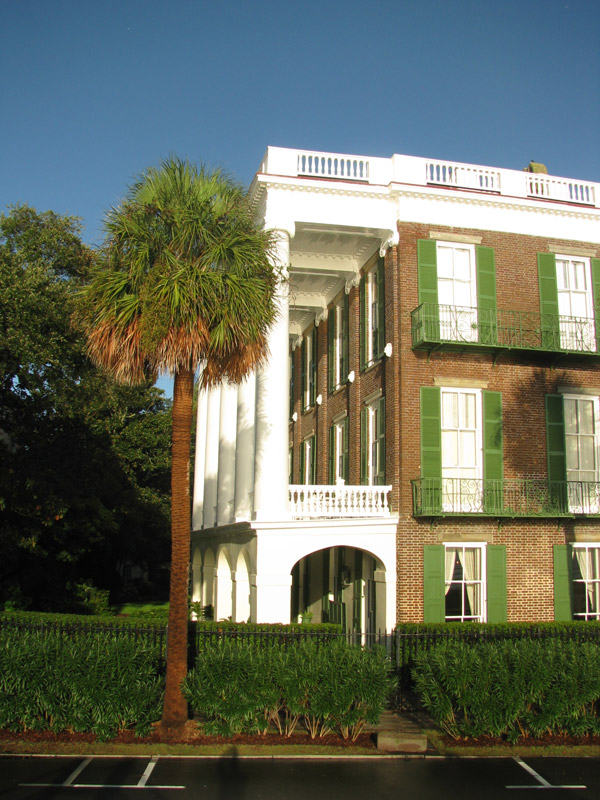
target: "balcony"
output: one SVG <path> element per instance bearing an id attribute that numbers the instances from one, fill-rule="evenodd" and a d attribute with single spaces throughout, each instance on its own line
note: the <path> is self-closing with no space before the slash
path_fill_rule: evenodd
<path id="1" fill-rule="evenodd" d="M 391 490 L 392 486 L 302 485 L 290 485 L 289 489 L 291 514 L 293 518 L 361 518 L 388 517 L 390 513 L 388 502 L 388 495 Z"/>
<path id="2" fill-rule="evenodd" d="M 461 350 L 471 348 L 495 352 L 514 350 L 577 354 L 583 356 L 600 356 L 600 349 L 594 319 L 498 309 L 481 309 L 428 303 L 424 303 L 411 312 L 412 349 L 439 350 Z"/>
<path id="3" fill-rule="evenodd" d="M 476 516 L 516 518 L 547 517 L 574 517 L 578 515 L 600 517 L 600 483 L 576 481 L 553 482 L 531 479 L 516 479 L 494 480 L 446 478 L 423 478 L 412 481 L 413 513 L 415 517 Z"/>

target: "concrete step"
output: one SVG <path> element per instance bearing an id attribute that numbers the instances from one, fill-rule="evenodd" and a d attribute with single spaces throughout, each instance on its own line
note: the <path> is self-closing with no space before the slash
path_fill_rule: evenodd
<path id="1" fill-rule="evenodd" d="M 428 746 L 428 741 L 420 726 L 406 714 L 398 713 L 388 710 L 384 711 L 378 724 L 370 727 L 377 735 L 377 750 L 383 753 L 426 753 Z"/>

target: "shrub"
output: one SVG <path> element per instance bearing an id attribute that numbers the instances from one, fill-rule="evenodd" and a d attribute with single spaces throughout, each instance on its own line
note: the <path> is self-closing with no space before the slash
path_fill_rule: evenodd
<path id="1" fill-rule="evenodd" d="M 356 739 L 366 722 L 377 722 L 393 686 L 389 663 L 382 650 L 363 650 L 339 641 L 323 644 L 308 640 L 285 648 L 253 646 L 249 643 L 228 641 L 206 647 L 197 660 L 194 670 L 188 674 L 183 686 L 184 694 L 190 705 L 200 715 L 205 732 L 228 736 L 242 732 L 265 732 L 271 723 L 282 735 L 290 736 L 301 721 L 313 738 L 335 730 L 345 738 Z"/>
<path id="2" fill-rule="evenodd" d="M 454 737 L 504 736 L 513 741 L 520 736 L 539 735 L 544 733 L 582 735 L 600 732 L 600 720 L 597 709 L 600 698 L 600 660 L 598 646 L 594 643 L 548 639 L 544 641 L 522 639 L 476 643 L 447 641 L 418 654 L 413 672 L 416 688 L 423 704 L 440 727 Z"/>
<path id="3" fill-rule="evenodd" d="M 151 723 L 160 718 L 162 698 L 162 678 L 159 671 L 157 649 L 125 638 L 98 633 L 72 638 L 56 633 L 25 632 L 2 630 L 0 634 L 0 726 L 14 730 L 40 730 L 94 732 L 101 740 L 112 737 L 119 731 L 135 727 L 136 735 L 144 735 L 149 731 Z"/>

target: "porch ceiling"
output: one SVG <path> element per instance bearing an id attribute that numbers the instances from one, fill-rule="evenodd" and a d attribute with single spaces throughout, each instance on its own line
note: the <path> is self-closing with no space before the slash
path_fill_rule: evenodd
<path id="1" fill-rule="evenodd" d="M 354 228 L 341 226 L 334 227 L 312 223 L 296 223 L 295 234 L 290 244 L 289 295 L 290 311 L 290 335 L 297 338 L 316 318 L 323 319 L 328 305 L 343 289 L 346 284 L 356 278 L 361 268 L 380 247 L 384 232 L 379 230 Z"/>

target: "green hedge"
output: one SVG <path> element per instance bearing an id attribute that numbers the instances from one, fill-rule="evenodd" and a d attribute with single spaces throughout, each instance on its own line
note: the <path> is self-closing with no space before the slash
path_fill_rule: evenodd
<path id="1" fill-rule="evenodd" d="M 245 643 L 223 642 L 205 649 L 184 682 L 184 694 L 191 707 L 201 718 L 206 733 L 228 736 L 243 732 L 265 733 L 271 725 L 282 735 L 290 736 L 301 722 L 312 738 L 336 731 L 345 739 L 356 740 L 365 723 L 377 721 L 394 686 L 389 662 L 382 649 L 364 650 L 339 641 L 318 645 L 312 641 L 303 641 L 290 648 L 257 648 Z"/>
<path id="2" fill-rule="evenodd" d="M 151 723 L 159 719 L 162 707 L 163 681 L 158 664 L 160 655 L 157 650 L 141 642 L 99 633 L 70 637 L 59 634 L 2 630 L 0 634 L 0 727 L 12 730 L 39 730 L 93 732 L 102 740 L 108 739 L 120 731 L 134 727 L 137 735 L 145 735 L 150 729 Z"/>
<path id="3" fill-rule="evenodd" d="M 545 733 L 575 735 L 600 734 L 600 650 L 598 644 L 590 642 L 564 641 L 554 638 L 541 641 L 524 639 L 471 643 L 448 640 L 418 654 L 413 672 L 415 687 L 424 706 L 439 726 L 454 738 L 488 735 L 504 737 L 513 742 L 522 736 L 538 736 Z"/>

